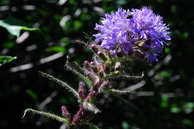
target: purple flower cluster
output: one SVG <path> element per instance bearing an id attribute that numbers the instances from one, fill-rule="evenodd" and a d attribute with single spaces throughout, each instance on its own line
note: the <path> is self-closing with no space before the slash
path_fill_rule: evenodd
<path id="1" fill-rule="evenodd" d="M 95 34 L 96 42 L 99 42 L 102 48 L 104 48 L 110 51 L 113 55 L 117 55 L 118 53 L 129 54 L 136 53 L 142 56 L 149 62 L 154 62 L 158 61 L 158 57 L 162 52 L 163 48 L 165 45 L 165 41 L 171 39 L 169 35 L 169 29 L 167 25 L 163 23 L 163 20 L 161 16 L 157 15 L 150 9 L 146 7 L 141 8 L 143 9 L 135 9 L 129 10 L 119 9 L 114 13 L 109 14 L 105 14 L 105 18 L 102 18 L 101 24 L 96 24 L 95 30 L 99 31 L 99 33 Z"/>

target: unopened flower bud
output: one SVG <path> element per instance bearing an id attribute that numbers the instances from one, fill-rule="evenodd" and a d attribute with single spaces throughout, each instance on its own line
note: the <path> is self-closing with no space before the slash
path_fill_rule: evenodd
<path id="1" fill-rule="evenodd" d="M 79 83 L 79 87 L 78 91 L 79 95 L 82 99 L 85 97 L 84 92 L 85 83 L 81 81 Z"/>
<path id="2" fill-rule="evenodd" d="M 94 62 L 91 62 L 88 64 L 93 65 L 94 65 Z"/>
<path id="3" fill-rule="evenodd" d="M 70 118 L 71 116 L 69 112 L 66 107 L 67 106 L 61 106 L 61 111 L 63 116 L 67 118 Z"/>

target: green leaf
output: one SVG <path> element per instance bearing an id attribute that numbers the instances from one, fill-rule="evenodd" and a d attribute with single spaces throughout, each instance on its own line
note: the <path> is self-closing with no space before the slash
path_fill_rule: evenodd
<path id="1" fill-rule="evenodd" d="M 87 86 L 91 87 L 92 86 L 92 82 L 89 78 L 85 76 L 81 73 L 77 71 L 77 70 L 70 66 L 70 64 L 66 64 L 66 67 L 76 75 L 82 80 L 86 83 Z M 77 63 L 74 64 L 79 67 L 81 70 L 82 68 L 81 69 Z"/>
<path id="2" fill-rule="evenodd" d="M 192 102 L 188 102 L 184 104 L 183 107 L 184 112 L 188 114 L 193 112 L 194 107 L 194 103 Z"/>
<path id="3" fill-rule="evenodd" d="M 189 126 L 193 126 L 194 124 L 192 120 L 188 119 L 184 119 L 183 121 L 182 119 L 182 123 L 185 125 Z"/>
<path id="4" fill-rule="evenodd" d="M 19 37 L 19 36 L 21 32 L 21 30 L 30 31 L 34 31 L 39 29 L 35 28 L 30 28 L 25 26 L 15 25 L 10 24 L 6 21 L 4 20 L 0 20 L 0 26 L 4 28 L 11 34 L 15 36 Z"/>
<path id="5" fill-rule="evenodd" d="M 166 48 L 164 49 L 166 54 L 170 53 L 170 48 Z"/>
<path id="6" fill-rule="evenodd" d="M 38 98 L 38 96 L 34 91 L 30 90 L 26 90 L 26 92 L 30 97 L 36 101 Z"/>
<path id="7" fill-rule="evenodd" d="M 79 30 L 83 25 L 82 26 L 82 22 L 78 21 L 74 21 L 74 28 L 75 30 Z"/>
<path id="8" fill-rule="evenodd" d="M 29 108 L 25 110 L 23 116 L 22 117 L 23 119 L 26 115 L 26 113 L 30 112 L 38 114 L 46 117 L 51 119 L 56 120 L 60 122 L 63 122 L 67 124 L 68 122 L 68 120 L 64 118 L 54 114 L 46 112 L 36 110 Z"/>
<path id="9" fill-rule="evenodd" d="M 66 83 L 48 74 L 43 72 L 39 72 L 42 76 L 50 80 L 55 82 L 61 86 L 65 88 L 70 92 L 77 98 L 78 98 L 78 101 L 80 101 L 80 98 L 78 92 L 75 90 L 70 86 Z"/>
<path id="10" fill-rule="evenodd" d="M 176 5 L 172 5 L 171 8 L 171 12 L 174 14 L 176 14 L 177 10 Z"/>
<path id="11" fill-rule="evenodd" d="M 9 63 L 16 59 L 18 57 L 6 56 L 0 56 L 0 66 L 4 64 Z"/>
<path id="12" fill-rule="evenodd" d="M 7 41 L 9 42 L 5 42 L 2 44 L 3 48 L 12 48 L 16 46 L 16 43 L 15 42 Z"/>
<path id="13" fill-rule="evenodd" d="M 119 90 L 121 89 L 113 89 L 111 88 L 107 90 L 114 93 L 122 94 L 126 94 L 134 91 L 144 86 L 146 83 L 143 79 L 142 81 L 141 81 L 138 83 L 130 86 L 126 88 Z"/>
<path id="14" fill-rule="evenodd" d="M 170 110 L 171 110 L 172 113 L 179 113 L 181 111 L 179 107 L 177 105 L 173 104 Z"/>
<path id="15" fill-rule="evenodd" d="M 169 78 L 173 75 L 168 71 L 163 71 L 159 73 L 159 76 L 163 78 Z"/>
<path id="16" fill-rule="evenodd" d="M 69 44 L 70 44 L 70 39 L 66 37 L 62 39 L 61 38 L 60 42 L 64 43 L 65 46 Z"/>
<path id="17" fill-rule="evenodd" d="M 66 51 L 64 47 L 58 46 L 54 46 L 50 47 L 46 49 L 47 51 L 58 52 L 63 52 L 64 53 Z"/>
<path id="18" fill-rule="evenodd" d="M 125 129 L 129 129 L 129 124 L 125 121 L 123 121 L 122 124 L 122 128 Z"/>
<path id="19" fill-rule="evenodd" d="M 168 98 L 169 100 L 168 96 L 164 95 L 162 95 L 161 98 L 161 102 L 160 106 L 163 108 L 169 107 L 168 106 Z"/>

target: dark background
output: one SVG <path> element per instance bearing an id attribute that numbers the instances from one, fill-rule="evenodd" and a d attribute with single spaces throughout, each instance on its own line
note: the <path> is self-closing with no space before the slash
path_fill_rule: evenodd
<path id="1" fill-rule="evenodd" d="M 60 106 L 65 104 L 72 113 L 78 108 L 76 100 L 63 89 L 39 75 L 37 71 L 43 71 L 51 74 L 69 83 L 75 88 L 77 88 L 78 78 L 70 72 L 67 72 L 64 67 L 66 54 L 70 54 L 73 60 L 80 62 L 90 57 L 90 53 L 72 40 L 81 40 L 86 41 L 95 33 L 94 28 L 95 24 L 99 22 L 101 16 L 106 12 L 116 11 L 120 6 L 125 9 L 140 8 L 143 6 L 149 6 L 158 14 L 164 17 L 164 21 L 169 24 L 172 38 L 169 48 L 164 50 L 164 54 L 159 63 L 154 64 L 145 68 L 145 75 L 146 85 L 134 94 L 122 95 L 121 98 L 110 95 L 104 99 L 104 104 L 98 106 L 102 111 L 92 122 L 101 128 L 106 129 L 183 129 L 194 128 L 194 116 L 193 112 L 194 106 L 194 72 L 193 68 L 194 52 L 193 38 L 194 24 L 194 12 L 193 8 L 194 0 L 69 0 L 65 1 L 51 0 L 0 0 L 0 19 L 8 19 L 8 21 L 15 21 L 20 24 L 31 27 L 39 27 L 39 31 L 28 32 L 22 31 L 22 35 L 18 38 L 9 34 L 3 27 L 0 27 L 0 55 L 17 56 L 17 60 L 0 67 L 0 129 L 16 128 L 23 129 L 51 129 L 60 127 L 61 123 L 43 118 L 37 115 L 28 115 L 23 119 L 21 119 L 24 110 L 29 107 L 60 114 Z M 50 56 L 58 58 L 46 62 L 40 61 Z M 30 35 L 20 42 L 19 39 L 25 33 Z M 28 68 L 23 65 L 29 64 L 34 66 Z M 49 98 L 52 100 L 45 104 Z"/>

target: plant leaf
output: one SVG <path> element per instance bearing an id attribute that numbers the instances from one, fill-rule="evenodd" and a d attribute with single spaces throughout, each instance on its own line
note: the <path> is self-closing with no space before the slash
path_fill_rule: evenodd
<path id="1" fill-rule="evenodd" d="M 0 56 L 0 66 L 4 64 L 9 63 L 16 59 L 17 59 L 17 57 L 7 56 Z"/>
<path id="2" fill-rule="evenodd" d="M 66 52 L 66 49 L 64 47 L 60 46 L 52 46 L 46 49 L 47 51 L 58 52 L 64 52 L 62 53 Z"/>
<path id="3" fill-rule="evenodd" d="M 144 86 L 145 85 L 145 81 L 143 80 L 138 83 L 133 85 L 132 85 L 127 88 L 119 90 L 120 89 L 110 89 L 108 90 L 115 93 L 124 94 L 129 93 L 138 89 Z"/>
<path id="4" fill-rule="evenodd" d="M 96 114 L 100 112 L 100 110 L 94 105 L 88 102 L 84 102 L 83 105 L 84 109 L 94 112 Z"/>
<path id="5" fill-rule="evenodd" d="M 63 122 L 67 124 L 68 122 L 68 120 L 64 118 L 54 114 L 46 112 L 36 110 L 29 108 L 25 110 L 23 115 L 22 118 L 24 118 L 28 112 L 30 112 L 44 116 L 51 119 L 56 120 L 60 122 Z"/>
<path id="6" fill-rule="evenodd" d="M 143 75 L 135 76 L 125 74 L 121 73 L 123 74 L 114 73 L 110 73 L 112 74 L 108 74 L 105 78 L 105 79 L 109 79 L 122 78 L 126 79 L 135 80 L 142 79 L 144 77 L 144 73 L 141 74 Z"/>
<path id="7" fill-rule="evenodd" d="M 92 86 L 92 82 L 89 78 L 85 76 L 81 73 L 77 71 L 77 70 L 73 68 L 68 64 L 66 64 L 67 69 L 71 71 L 75 74 L 86 83 L 86 86 L 87 84 L 90 88 Z M 76 63 L 76 65 L 77 65 L 77 64 Z M 80 67 L 80 69 L 81 69 L 81 68 Z"/>
<path id="8" fill-rule="evenodd" d="M 6 22 L 4 21 L 6 20 L 0 20 L 0 26 L 4 28 L 11 34 L 15 36 L 19 37 L 19 36 L 21 32 L 21 30 L 30 31 L 34 31 L 39 29 L 36 28 L 31 28 L 24 26 L 15 25 L 9 24 Z"/>
<path id="9" fill-rule="evenodd" d="M 39 71 L 40 74 L 44 77 L 45 77 L 50 80 L 55 82 L 61 86 L 65 88 L 70 92 L 77 98 L 78 98 L 79 101 L 80 99 L 78 92 L 75 90 L 70 86 L 66 83 L 54 77 L 53 76 L 46 73 L 42 72 Z"/>

